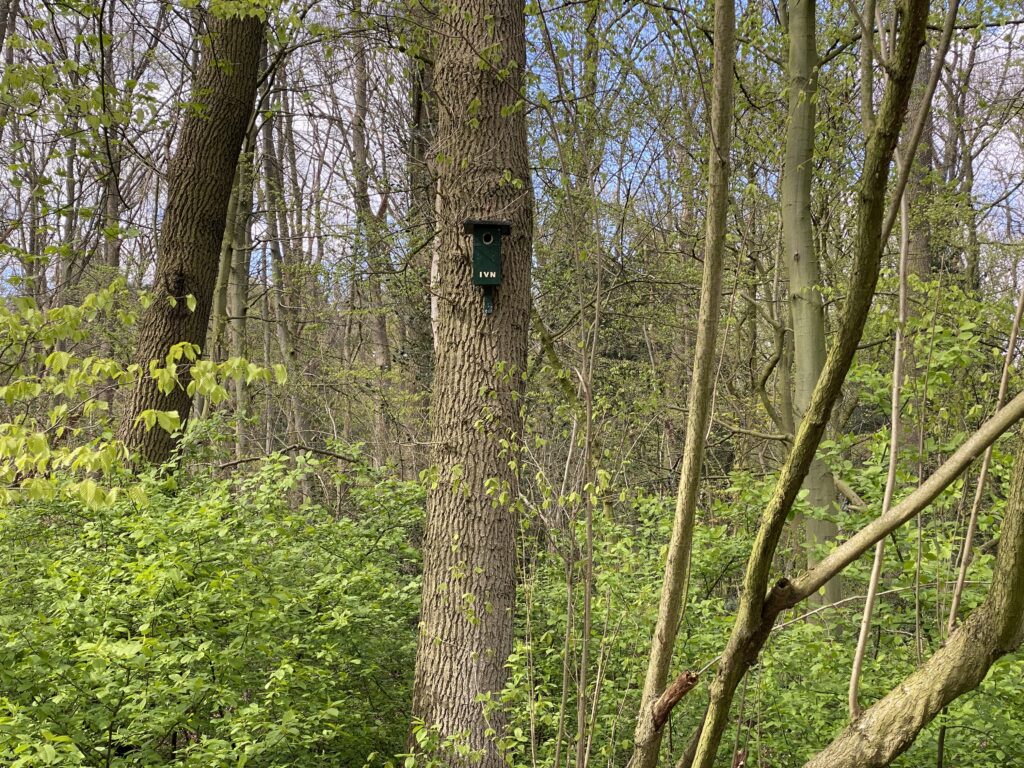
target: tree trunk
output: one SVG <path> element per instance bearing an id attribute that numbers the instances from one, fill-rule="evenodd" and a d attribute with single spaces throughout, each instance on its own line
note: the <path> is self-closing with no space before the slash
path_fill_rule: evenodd
<path id="1" fill-rule="evenodd" d="M 161 463 L 169 457 L 174 444 L 172 436 L 158 427 L 148 431 L 138 418 L 147 409 L 175 411 L 185 421 L 193 404 L 184 380 L 169 393 L 160 392 L 156 380 L 148 375 L 150 360 L 162 365 L 169 347 L 179 342 L 203 344 L 207 330 L 226 214 L 241 146 L 255 99 L 258 64 L 264 24 L 255 17 L 223 18 L 204 13 L 208 33 L 190 97 L 203 106 L 186 111 L 178 145 L 169 173 L 167 205 L 164 213 L 154 287 L 154 299 L 143 318 L 135 360 L 142 368 L 138 383 L 129 397 L 119 435 L 146 462 Z M 195 297 L 195 311 L 189 309 L 187 296 Z"/>
<path id="2" fill-rule="evenodd" d="M 0 72 L 0 79 L 14 64 L 14 47 L 9 42 L 9 38 L 13 35 L 16 28 L 19 10 L 19 0 L 3 0 L 4 4 L 0 8 L 0 21 L 4 21 L 0 28 L 0 52 L 3 56 L 3 68 Z M 0 139 L 2 139 L 10 107 L 10 101 L 0 101 Z"/>
<path id="3" fill-rule="evenodd" d="M 9 31 L 8 26 L 9 21 L 17 12 L 17 0 L 0 0 L 0 53 L 4 50 L 5 41 Z M 12 22 L 9 27 L 13 29 L 14 25 Z"/>
<path id="4" fill-rule="evenodd" d="M 909 211 L 908 254 L 908 272 L 921 280 L 930 280 L 933 270 L 933 262 L 930 226 L 928 220 L 927 208 L 935 192 L 935 186 L 931 177 L 934 161 L 934 122 L 930 110 L 912 163 L 905 194 Z M 926 94 L 931 70 L 931 57 L 929 48 L 926 44 L 919 59 L 909 111 L 912 116 L 925 107 L 923 100 Z"/>
<path id="5" fill-rule="evenodd" d="M 244 146 L 242 156 L 236 170 L 236 180 L 231 193 L 226 218 L 226 224 L 221 246 L 218 270 L 212 302 L 211 317 L 204 352 L 210 358 L 219 361 L 224 358 L 221 351 L 223 334 L 227 319 L 227 309 L 228 287 L 233 261 L 233 247 L 235 239 L 235 225 L 240 198 L 242 181 L 241 176 L 243 166 L 247 160 L 248 151 Z"/>
<path id="6" fill-rule="evenodd" d="M 686 425 L 686 440 L 671 539 L 669 545 L 658 615 L 652 643 L 641 706 L 634 735 L 635 749 L 630 765 L 636 768 L 652 768 L 657 764 L 662 731 L 669 713 L 657 713 L 658 703 L 663 696 L 679 626 L 686 603 L 694 521 L 704 455 L 704 446 L 711 415 L 711 402 L 722 288 L 722 267 L 727 227 L 733 100 L 732 88 L 735 47 L 734 39 L 735 11 L 733 0 L 715 0 L 714 82 L 711 109 L 711 146 L 709 154 L 709 199 L 701 296 Z"/>
<path id="7" fill-rule="evenodd" d="M 254 192 L 254 137 L 250 134 L 249 143 L 250 151 L 242 154 L 238 171 L 238 198 L 234 221 L 228 223 L 232 230 L 232 264 L 228 282 L 227 311 L 228 344 L 230 357 L 241 357 L 245 355 L 245 345 L 249 295 L 252 245 L 251 226 Z M 234 382 L 236 433 L 235 450 L 236 458 L 242 458 L 247 452 L 246 420 L 250 415 L 251 397 L 244 377 L 238 376 Z"/>
<path id="8" fill-rule="evenodd" d="M 433 342 L 431 326 L 431 264 L 436 188 L 434 177 L 427 160 L 433 145 L 437 119 L 433 80 L 433 61 L 428 36 L 424 34 L 423 55 L 410 61 L 413 81 L 411 91 L 412 115 L 409 161 L 411 246 L 413 250 L 409 264 L 413 285 L 406 309 L 407 317 L 404 324 L 407 334 L 404 340 L 407 365 L 410 373 L 410 389 L 417 395 L 428 393 L 433 371 Z M 430 29 L 430 12 L 420 3 L 416 3 L 411 11 L 423 29 Z"/>
<path id="9" fill-rule="evenodd" d="M 710 687 L 707 716 L 701 730 L 693 762 L 699 768 L 712 768 L 736 689 L 769 635 L 777 612 L 765 602 L 773 558 L 787 518 L 802 483 L 809 470 L 861 338 L 880 270 L 884 235 L 887 225 L 885 205 L 891 161 L 903 123 L 920 47 L 924 41 L 928 0 L 904 0 L 900 7 L 901 33 L 890 67 L 890 75 L 874 128 L 869 136 L 857 192 L 857 231 L 854 246 L 854 260 L 838 333 L 769 502 L 765 508 L 747 565 L 736 619 L 715 678 Z"/>
<path id="10" fill-rule="evenodd" d="M 285 200 L 283 163 L 274 140 L 273 120 L 267 119 L 262 126 L 264 183 L 265 183 L 267 232 L 269 244 L 273 291 L 274 325 L 279 352 L 290 382 L 287 392 L 288 418 L 291 428 L 289 443 L 307 444 L 307 434 L 305 416 L 299 394 L 299 388 L 296 340 L 298 335 L 292 316 L 292 308 L 295 302 L 294 295 L 289 289 L 287 267 L 296 264 Z"/>
<path id="11" fill-rule="evenodd" d="M 357 37 L 354 41 L 354 109 L 351 127 L 352 133 L 353 197 L 355 202 L 358 250 L 366 260 L 367 292 L 371 307 L 370 318 L 370 336 L 373 365 L 377 372 L 376 404 L 374 410 L 374 455 L 379 464 L 386 464 L 392 456 L 389 437 L 388 400 L 388 386 L 391 358 L 387 321 L 387 309 L 384 305 L 381 274 L 385 264 L 382 234 L 385 224 L 383 220 L 386 209 L 382 206 L 379 213 L 373 210 L 370 199 L 370 149 L 366 126 L 369 104 L 369 73 L 365 38 Z M 356 26 L 363 24 L 361 4 L 357 3 L 354 13 Z"/>
<path id="12" fill-rule="evenodd" d="M 218 263 L 218 270 L 212 299 L 211 314 L 203 350 L 206 357 L 215 362 L 221 362 L 223 358 L 221 339 L 226 321 L 227 287 L 233 258 L 232 247 L 234 231 L 234 223 L 237 213 L 239 187 L 238 174 L 243 162 L 240 158 L 236 172 L 236 179 L 233 185 L 226 215 L 226 224 L 222 240 Z M 195 403 L 197 418 L 206 419 L 210 416 L 211 400 L 201 395 L 197 395 Z M 243 144 L 243 156 L 248 152 Z"/>
<path id="13" fill-rule="evenodd" d="M 979 215 L 974 202 L 974 182 L 973 159 L 968 151 L 965 157 L 964 181 L 962 187 L 967 203 L 966 217 L 967 241 L 965 252 L 965 273 L 964 286 L 969 291 L 976 292 L 980 291 L 981 283 L 981 247 L 978 230 L 978 221 Z M 1009 214 L 1006 222 L 1010 221 Z"/>
<path id="14" fill-rule="evenodd" d="M 781 184 L 783 245 L 788 272 L 794 348 L 793 403 L 797 423 L 803 418 L 825 362 L 825 323 L 818 255 L 815 248 L 811 208 L 811 196 L 817 91 L 817 68 L 815 0 L 797 0 L 789 7 L 789 104 L 784 167 Z M 812 511 L 804 520 L 808 565 L 814 565 L 817 550 L 835 537 L 838 528 L 834 522 L 819 517 L 832 515 L 835 510 L 836 491 L 831 473 L 822 460 L 815 458 L 804 481 L 804 488 L 808 491 L 807 502 Z M 825 592 L 817 601 L 830 604 L 841 598 L 841 583 L 838 577 L 826 585 Z"/>
<path id="15" fill-rule="evenodd" d="M 120 224 L 123 204 L 121 188 L 122 146 L 124 127 L 115 116 L 107 100 L 118 94 L 115 82 L 114 61 L 114 49 L 105 50 L 100 74 L 104 88 L 104 111 L 112 118 L 109 126 L 103 128 L 103 146 L 105 158 L 107 162 L 103 182 L 104 219 L 103 246 L 103 265 L 107 270 L 101 277 L 101 285 L 109 283 L 118 273 L 120 268 L 122 236 L 120 230 Z M 113 30 L 115 4 L 107 5 L 107 30 Z"/>
<path id="16" fill-rule="evenodd" d="M 432 156 L 438 187 L 435 257 L 438 290 L 435 382 L 431 417 L 437 484 L 429 493 L 425 536 L 421 618 L 413 698 L 413 716 L 478 752 L 482 768 L 505 766 L 490 731 L 501 734 L 505 720 L 500 708 L 490 709 L 479 699 L 497 695 L 506 680 L 505 662 L 511 650 L 515 588 L 515 501 L 519 494 L 516 474 L 510 467 L 522 427 L 521 404 L 529 322 L 529 283 L 532 228 L 532 196 L 521 94 L 525 64 L 525 18 L 522 0 L 470 0 L 437 19 L 436 96 L 439 103 L 436 145 L 443 149 Z M 469 218 L 509 221 L 512 232 L 501 239 L 502 283 L 496 290 L 493 315 L 483 314 L 482 290 L 471 283 L 471 246 L 462 225 Z M 444 756 L 449 765 L 468 765 L 472 760 L 452 754 Z"/>

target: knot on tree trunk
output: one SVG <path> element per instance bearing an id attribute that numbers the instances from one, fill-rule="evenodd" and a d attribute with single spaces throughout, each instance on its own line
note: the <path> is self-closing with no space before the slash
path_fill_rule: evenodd
<path id="1" fill-rule="evenodd" d="M 791 608 L 799 602 L 800 598 L 795 592 L 792 582 L 787 577 L 781 577 L 768 593 L 762 607 L 762 620 L 771 623 L 783 611 Z"/>

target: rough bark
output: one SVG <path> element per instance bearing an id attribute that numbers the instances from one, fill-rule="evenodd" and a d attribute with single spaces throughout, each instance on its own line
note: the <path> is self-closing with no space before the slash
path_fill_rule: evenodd
<path id="1" fill-rule="evenodd" d="M 709 154 L 709 203 L 706 224 L 704 263 L 697 335 L 687 414 L 685 449 L 656 625 L 652 641 L 641 706 L 634 734 L 635 750 L 630 764 L 638 768 L 652 768 L 658 761 L 662 730 L 671 709 L 682 695 L 660 710 L 678 630 L 686 603 L 693 532 L 704 453 L 705 440 L 710 422 L 722 286 L 722 273 L 729 199 L 730 154 L 733 105 L 732 83 L 735 54 L 735 9 L 733 0 L 718 0 L 715 4 L 714 82 L 711 109 L 711 146 Z"/>
<path id="2" fill-rule="evenodd" d="M 200 345 L 205 342 L 226 215 L 240 149 L 255 99 L 259 55 L 264 25 L 258 18 L 221 18 L 204 13 L 208 33 L 190 97 L 197 106 L 185 112 L 178 147 L 169 172 L 167 203 L 162 225 L 154 287 L 154 300 L 143 316 L 135 360 L 143 370 L 126 406 L 119 437 L 146 462 L 163 463 L 169 456 L 174 444 L 172 436 L 158 427 L 148 431 L 138 418 L 145 409 L 176 411 L 183 420 L 189 416 L 193 397 L 186 392 L 187 376 L 168 395 L 161 392 L 147 369 L 152 359 L 162 364 L 170 346 L 182 341 Z M 189 310 L 187 296 L 195 297 L 195 311 Z"/>
<path id="3" fill-rule="evenodd" d="M 976 688 L 984 679 L 993 663 L 1002 656 L 1015 650 L 1024 640 L 1024 449 L 1023 445 L 1017 452 L 1010 496 L 1002 527 L 992 585 L 985 600 L 927 662 L 841 732 L 831 744 L 806 764 L 806 768 L 882 768 L 911 746 L 920 731 L 947 705 L 961 695 Z"/>
<path id="4" fill-rule="evenodd" d="M 506 679 L 505 663 L 512 645 L 512 612 L 515 593 L 515 518 L 511 503 L 517 496 L 517 478 L 509 465 L 521 427 L 520 399 L 529 325 L 529 283 L 533 201 L 527 154 L 525 114 L 520 101 L 525 63 L 525 18 L 522 0 L 471 0 L 439 16 L 435 84 L 438 111 L 437 138 L 432 160 L 438 186 L 434 261 L 436 270 L 436 361 L 431 420 L 437 482 L 428 495 L 421 614 L 413 699 L 413 716 L 469 747 L 480 756 L 479 766 L 495 768 L 504 764 L 489 730 L 500 734 L 505 722 L 499 707 L 489 710 L 480 700 L 498 693 Z M 502 219 L 511 223 L 511 234 L 502 239 L 503 281 L 496 291 L 493 315 L 482 313 L 482 291 L 471 284 L 470 240 L 463 232 L 463 222 L 468 219 Z M 450 765 L 468 765 L 470 758 L 445 755 Z"/>

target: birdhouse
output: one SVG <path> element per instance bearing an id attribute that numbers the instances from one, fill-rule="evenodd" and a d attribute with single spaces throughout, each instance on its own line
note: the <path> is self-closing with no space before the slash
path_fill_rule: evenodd
<path id="1" fill-rule="evenodd" d="M 473 236 L 472 266 L 473 268 L 472 281 L 475 286 L 500 286 L 502 276 L 501 253 L 502 237 L 510 234 L 512 228 L 508 222 L 488 220 L 466 220 L 464 224 L 464 232 Z"/>

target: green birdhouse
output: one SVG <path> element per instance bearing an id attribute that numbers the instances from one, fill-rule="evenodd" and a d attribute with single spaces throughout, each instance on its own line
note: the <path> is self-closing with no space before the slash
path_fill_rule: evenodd
<path id="1" fill-rule="evenodd" d="M 472 281 L 475 286 L 500 286 L 502 276 L 501 259 L 501 245 L 502 237 L 510 234 L 512 228 L 508 222 L 487 220 L 466 220 L 464 224 L 464 232 L 473 236 L 472 264 L 473 268 Z"/>

